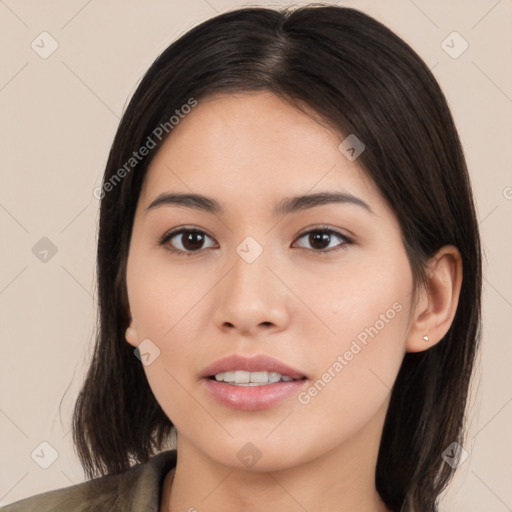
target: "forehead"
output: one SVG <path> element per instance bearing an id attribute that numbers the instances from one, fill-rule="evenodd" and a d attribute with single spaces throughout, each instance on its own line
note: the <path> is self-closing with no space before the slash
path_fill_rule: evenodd
<path id="1" fill-rule="evenodd" d="M 152 161 L 145 178 L 142 195 L 145 207 L 159 193 L 176 188 L 183 192 L 196 192 L 211 196 L 236 198 L 248 205 L 259 198 L 278 198 L 284 195 L 302 194 L 315 189 L 336 189 L 368 199 L 379 194 L 376 187 L 357 163 L 346 158 L 338 148 L 345 137 L 323 123 L 269 92 L 250 92 L 237 94 L 221 94 L 205 98 L 179 121 Z"/>

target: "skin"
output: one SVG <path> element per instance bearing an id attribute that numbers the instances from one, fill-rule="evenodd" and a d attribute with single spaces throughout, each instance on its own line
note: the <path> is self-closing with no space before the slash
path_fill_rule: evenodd
<path id="1" fill-rule="evenodd" d="M 338 148 L 344 137 L 269 92 L 231 95 L 217 95 L 201 101 L 177 126 L 152 161 L 139 198 L 128 257 L 127 282 L 131 320 L 126 341 L 135 347 L 147 338 L 159 348 L 160 356 L 144 369 L 155 397 L 177 429 L 178 466 L 165 479 L 160 512 L 183 510 L 214 511 L 310 510 L 379 512 L 387 510 L 374 487 L 377 454 L 391 390 L 405 353 L 429 349 L 445 335 L 455 315 L 462 276 L 461 258 L 455 246 L 445 246 L 429 263 L 427 286 L 414 291 L 412 275 L 396 216 L 358 164 L 347 159 Z M 295 395 L 268 409 L 242 412 L 220 404 L 207 392 L 200 378 L 201 369 L 228 354 L 267 354 L 307 374 L 306 391 L 350 347 L 353 340 L 397 303 L 402 307 L 329 383 L 306 404 Z M 349 192 L 369 205 L 373 214 L 354 204 L 327 204 L 276 217 L 271 213 L 276 202 L 286 197 L 323 191 Z M 172 204 L 145 210 L 160 193 L 168 191 L 203 194 L 220 202 L 226 210 L 216 214 Z M 203 244 L 192 245 L 191 256 L 175 255 L 165 247 L 188 248 L 181 234 L 161 245 L 157 242 L 166 232 L 178 227 L 197 228 L 206 234 Z M 235 250 L 248 235 L 256 239 L 264 251 L 253 263 L 247 263 Z M 334 235 L 322 245 L 314 246 L 306 231 L 327 226 L 354 240 L 350 245 Z M 262 457 L 248 469 L 236 455 L 248 441 L 257 447 Z M 321 248 L 332 250 L 320 256 Z"/>

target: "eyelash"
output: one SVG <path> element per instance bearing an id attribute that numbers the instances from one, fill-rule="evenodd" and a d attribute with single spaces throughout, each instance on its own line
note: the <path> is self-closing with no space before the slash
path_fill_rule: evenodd
<path id="1" fill-rule="evenodd" d="M 306 250 L 311 251 L 316 255 L 323 256 L 327 256 L 332 253 L 345 249 L 345 246 L 353 244 L 353 240 L 339 232 L 329 227 L 325 227 L 321 226 L 301 233 L 296 239 L 300 239 L 312 233 L 326 233 L 337 237 L 342 240 L 342 244 L 335 248 L 319 250 L 305 248 Z M 195 251 L 184 251 L 167 244 L 171 239 L 178 235 L 186 233 L 198 233 L 203 234 L 211 238 L 206 232 L 195 228 L 178 228 L 180 229 L 173 230 L 163 235 L 158 242 L 158 245 L 162 246 L 166 246 L 165 248 L 178 256 L 193 256 L 203 251 L 203 249 L 199 249 Z"/>

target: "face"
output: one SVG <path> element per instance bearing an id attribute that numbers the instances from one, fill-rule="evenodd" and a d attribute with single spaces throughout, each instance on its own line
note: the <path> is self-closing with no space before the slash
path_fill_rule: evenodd
<path id="1" fill-rule="evenodd" d="M 174 129 L 151 163 L 139 198 L 128 257 L 127 282 L 131 321 L 136 337 L 129 343 L 142 346 L 145 373 L 156 399 L 178 430 L 178 436 L 211 460 L 232 467 L 243 467 L 244 452 L 261 458 L 254 470 L 273 470 L 294 466 L 341 448 L 379 417 L 382 422 L 392 387 L 405 353 L 413 286 L 412 275 L 396 217 L 356 161 L 352 161 L 337 148 L 345 138 L 270 93 L 219 95 L 200 102 Z M 210 200 L 175 203 L 164 196 L 169 193 L 204 195 Z M 314 201 L 304 199 L 293 202 L 290 198 L 324 193 Z M 339 194 L 338 200 L 327 199 L 327 194 Z M 245 385 L 249 379 L 260 385 Z"/>

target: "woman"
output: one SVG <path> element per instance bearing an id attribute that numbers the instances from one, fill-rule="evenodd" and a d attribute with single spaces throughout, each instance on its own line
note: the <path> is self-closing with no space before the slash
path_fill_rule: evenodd
<path id="1" fill-rule="evenodd" d="M 4 507 L 4 511 L 150 510 L 154 511 L 293 510 L 436 511 L 439 495 L 447 485 L 463 449 L 463 420 L 472 369 L 480 337 L 481 254 L 478 230 L 469 178 L 459 139 L 443 93 L 427 67 L 408 45 L 377 21 L 356 10 L 332 6 L 314 6 L 279 11 L 261 8 L 239 9 L 212 18 L 183 35 L 158 57 L 139 85 L 121 121 L 98 194 L 101 199 L 98 252 L 99 332 L 95 353 L 74 411 L 74 444 L 90 482 L 32 497 Z M 174 426 L 178 449 L 162 451 Z"/>

